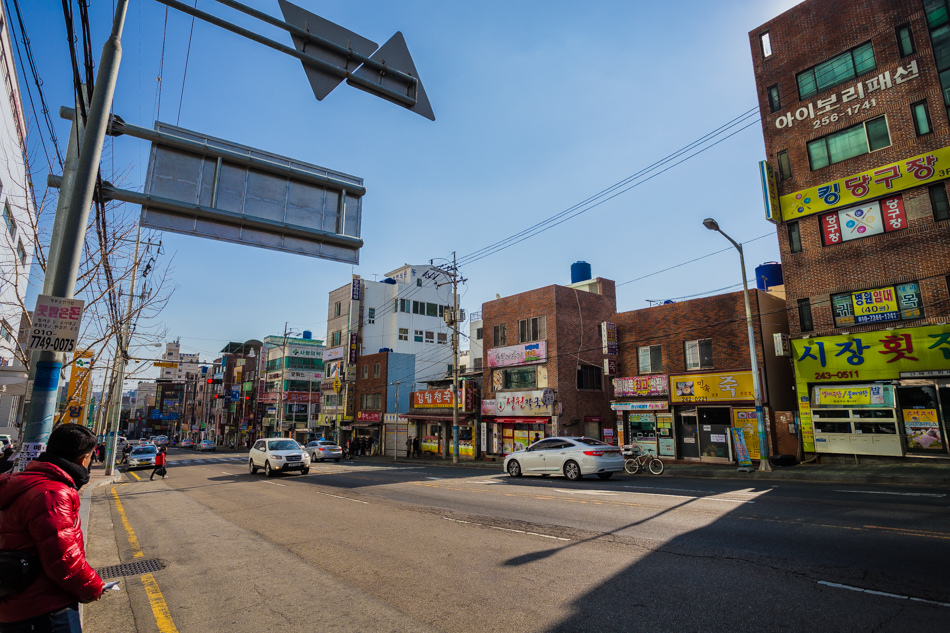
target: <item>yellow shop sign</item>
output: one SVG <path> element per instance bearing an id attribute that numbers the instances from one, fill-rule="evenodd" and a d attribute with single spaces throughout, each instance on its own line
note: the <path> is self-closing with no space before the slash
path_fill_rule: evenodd
<path id="1" fill-rule="evenodd" d="M 708 374 L 690 374 L 670 376 L 670 389 L 672 402 L 677 403 L 733 401 L 738 400 L 754 400 L 754 393 L 752 375 L 751 371 L 739 371 Z"/>
<path id="2" fill-rule="evenodd" d="M 780 201 L 782 221 L 787 221 L 841 207 L 852 206 L 907 189 L 950 178 L 950 146 L 936 150 L 803 190 L 781 196 Z"/>

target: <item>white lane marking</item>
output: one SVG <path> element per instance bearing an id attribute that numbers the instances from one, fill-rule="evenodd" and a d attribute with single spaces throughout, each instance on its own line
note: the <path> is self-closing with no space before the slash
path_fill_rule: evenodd
<path id="1" fill-rule="evenodd" d="M 748 503 L 754 503 L 754 501 L 743 499 L 734 499 L 714 497 L 699 497 L 684 495 L 677 495 L 657 493 L 635 492 L 634 494 L 649 496 L 657 496 L 674 499 L 689 499 L 699 501 L 717 501 L 737 503 L 743 504 Z"/>
<path id="2" fill-rule="evenodd" d="M 343 500 L 346 500 L 363 504 L 369 505 L 369 502 L 364 501 L 337 495 L 315 491 L 311 491 L 318 494 Z"/>
<path id="3" fill-rule="evenodd" d="M 230 476 L 234 476 L 234 474 L 232 473 L 227 472 L 223 471 L 219 471 L 223 474 L 230 475 Z"/>
<path id="4" fill-rule="evenodd" d="M 922 493 L 902 492 L 880 491 L 848 490 L 835 490 L 835 492 L 845 493 L 866 494 L 892 495 L 899 496 L 929 497 L 938 498 L 946 497 L 946 494 L 934 493 Z"/>
<path id="5" fill-rule="evenodd" d="M 569 541 L 571 539 L 522 530 L 511 529 L 494 526 L 487 526 L 483 524 L 460 520 L 452 519 L 448 517 L 443 517 L 443 519 L 457 523 L 485 527 L 492 529 L 539 537 L 544 538 L 561 541 Z"/>
<path id="6" fill-rule="evenodd" d="M 443 478 L 437 477 L 433 477 L 429 476 L 431 477 L 426 477 L 427 479 L 432 480 L 440 480 Z"/>
<path id="7" fill-rule="evenodd" d="M 580 494 L 600 496 L 616 496 L 617 493 L 604 492 L 600 491 L 573 490 L 561 489 L 552 489 L 553 491 L 566 493 L 571 494 Z"/>
<path id="8" fill-rule="evenodd" d="M 879 591 L 857 587 L 826 581 L 817 581 L 818 584 L 836 588 L 865 593 L 873 595 L 917 602 L 950 608 L 950 603 L 936 601 L 910 596 Z"/>
<path id="9" fill-rule="evenodd" d="M 285 484 L 282 484 L 274 482 L 265 481 L 261 483 L 280 486 L 285 486 Z"/>

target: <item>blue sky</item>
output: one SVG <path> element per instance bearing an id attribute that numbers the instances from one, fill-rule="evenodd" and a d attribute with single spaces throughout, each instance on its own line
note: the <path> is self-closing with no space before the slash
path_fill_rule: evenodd
<path id="1" fill-rule="evenodd" d="M 403 264 L 467 255 L 562 211 L 642 169 L 757 106 L 747 32 L 795 5 L 797 1 L 643 2 L 397 2 L 297 0 L 300 6 L 382 45 L 396 30 L 402 30 L 436 115 L 435 123 L 344 84 L 317 103 L 299 61 L 197 20 L 182 94 L 182 83 L 191 17 L 168 10 L 159 120 L 362 177 L 365 185 L 361 264 L 355 266 L 169 234 L 162 237 L 179 288 L 160 318 L 185 350 L 210 361 L 225 344 L 282 332 L 284 324 L 325 337 L 328 290 L 347 284 L 352 272 L 372 280 Z M 779 257 L 774 227 L 764 220 L 757 166 L 765 151 L 758 122 L 713 148 L 567 222 L 462 268 L 467 284 L 461 305 L 475 312 L 483 301 L 570 280 L 570 263 L 585 259 L 595 275 L 617 280 L 619 310 L 644 308 L 649 300 L 692 296 L 741 283 L 736 252 L 725 252 L 664 273 L 636 279 L 728 246 L 726 240 L 702 227 L 702 219 L 712 215 L 739 242 L 771 234 L 746 246 L 747 269 Z M 132 0 L 123 39 L 124 52 L 113 111 L 131 123 L 152 127 L 166 8 L 153 0 Z M 56 0 L 19 0 L 51 110 L 72 102 L 71 72 L 61 3 Z M 102 174 L 128 170 L 127 188 L 144 185 L 148 143 L 120 137 Z M 290 36 L 209 0 L 199 0 L 198 7 L 289 44 Z M 90 10 L 96 58 L 111 25 L 112 1 L 93 0 Z M 254 7 L 279 17 L 277 0 L 244 0 Z M 45 182 L 45 157 L 34 158 L 37 182 Z M 69 123 L 56 118 L 57 133 L 64 148 Z"/>

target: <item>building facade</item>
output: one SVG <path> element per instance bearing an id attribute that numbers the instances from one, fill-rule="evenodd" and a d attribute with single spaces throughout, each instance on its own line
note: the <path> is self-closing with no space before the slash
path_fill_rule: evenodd
<path id="1" fill-rule="evenodd" d="M 325 430 L 320 428 L 321 390 L 324 379 L 324 358 L 325 346 L 322 340 L 313 339 L 310 331 L 304 331 L 300 337 L 290 336 L 269 336 L 264 339 L 265 361 L 261 402 L 264 406 L 263 437 L 293 437 L 304 444 L 312 434 L 322 434 Z"/>
<path id="2" fill-rule="evenodd" d="M 947 183 L 950 173 L 950 96 L 950 40 L 944 35 L 950 25 L 946 0 L 807 0 L 749 33 L 767 157 L 763 170 L 767 214 L 776 224 L 783 263 L 802 440 L 805 451 L 846 455 L 949 456 L 946 438 L 950 416 L 950 210 Z"/>

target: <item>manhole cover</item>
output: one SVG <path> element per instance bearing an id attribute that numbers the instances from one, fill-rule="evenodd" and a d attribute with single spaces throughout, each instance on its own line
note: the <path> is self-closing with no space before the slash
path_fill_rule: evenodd
<path id="1" fill-rule="evenodd" d="M 140 575 L 157 571 L 164 569 L 165 565 L 157 559 L 151 559 L 101 568 L 97 572 L 101 579 L 106 579 Z"/>

